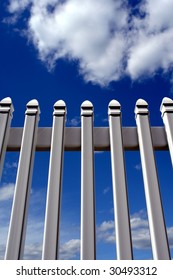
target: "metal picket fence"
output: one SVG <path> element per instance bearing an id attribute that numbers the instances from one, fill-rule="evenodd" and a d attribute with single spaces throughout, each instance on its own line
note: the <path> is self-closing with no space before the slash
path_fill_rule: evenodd
<path id="1" fill-rule="evenodd" d="M 121 107 L 118 101 L 112 100 L 108 105 L 109 127 L 93 127 L 93 106 L 91 102 L 87 101 L 83 102 L 81 106 L 81 127 L 65 127 L 66 113 L 66 104 L 61 100 L 55 103 L 54 107 L 52 127 L 46 128 L 38 127 L 40 109 L 37 100 L 33 100 L 28 103 L 25 115 L 24 128 L 11 128 L 11 123 L 13 112 L 13 106 L 10 98 L 5 98 L 0 103 L 0 169 L 2 173 L 4 158 L 6 151 L 20 151 L 20 155 L 17 173 L 13 203 L 5 255 L 5 259 L 9 259 L 13 260 L 22 259 L 25 240 L 27 221 L 27 217 L 30 195 L 30 190 L 35 151 L 50 151 L 50 159 L 47 192 L 46 210 L 45 221 L 42 259 L 49 260 L 53 260 L 58 259 L 60 214 L 63 168 L 63 157 L 64 151 L 81 151 L 81 251 L 80 256 L 82 260 L 91 260 L 96 259 L 95 207 L 94 174 L 94 151 L 110 151 L 111 160 L 113 192 L 115 227 L 117 258 L 120 260 L 126 260 L 133 259 L 127 188 L 124 155 L 124 150 L 139 150 L 140 152 L 148 217 L 152 250 L 154 259 L 170 259 L 170 255 L 158 179 L 154 154 L 155 150 L 169 150 L 172 162 L 173 164 L 173 100 L 168 98 L 164 98 L 161 105 L 161 115 L 163 119 L 164 127 L 150 127 L 148 105 L 145 100 L 139 99 L 135 107 L 136 127 L 122 127 L 121 120 Z"/>

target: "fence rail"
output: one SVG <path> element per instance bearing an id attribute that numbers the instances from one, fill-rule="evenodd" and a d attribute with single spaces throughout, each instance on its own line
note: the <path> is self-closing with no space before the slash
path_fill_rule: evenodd
<path id="1" fill-rule="evenodd" d="M 58 259 L 60 214 L 63 170 L 63 159 L 64 151 L 81 151 L 81 259 L 96 259 L 95 198 L 94 161 L 94 151 L 110 151 L 112 172 L 112 179 L 115 223 L 115 233 L 117 256 L 118 259 L 133 259 L 133 255 L 129 211 L 124 153 L 125 150 L 140 151 L 147 209 L 151 239 L 152 250 L 154 259 L 170 259 L 170 254 L 158 179 L 154 153 L 155 150 L 169 150 L 173 165 L 173 101 L 168 98 L 164 98 L 160 108 L 164 126 L 162 127 L 150 127 L 148 105 L 144 100 L 140 99 L 137 101 L 135 109 L 136 127 L 122 127 L 121 120 L 121 105 L 116 100 L 112 100 L 109 104 L 108 109 L 109 127 L 93 127 L 93 121 L 94 109 L 92 104 L 88 101 L 83 102 L 81 106 L 81 127 L 65 127 L 66 113 L 66 104 L 61 100 L 55 103 L 54 107 L 52 128 L 38 127 L 40 110 L 37 100 L 33 100 L 28 103 L 25 115 L 24 128 L 14 128 L 10 127 L 14 109 L 10 98 L 5 98 L 0 103 L 0 171 L 2 171 L 6 151 L 20 151 L 20 155 L 18 168 L 8 236 L 6 248 L 5 259 L 22 259 L 26 232 L 28 205 L 29 207 L 30 191 L 35 151 L 50 151 L 50 157 L 48 181 L 44 235 L 42 259 Z"/>
<path id="2" fill-rule="evenodd" d="M 81 127 L 65 127 L 64 146 L 64 151 L 81 151 Z M 96 151 L 110 151 L 110 144 L 109 127 L 93 127 L 94 149 Z M 125 151 L 139 151 L 139 145 L 137 131 L 137 127 L 122 127 L 123 147 Z M 36 147 L 36 151 L 50 151 L 51 145 L 51 140 L 52 128 L 48 127 L 39 127 L 37 134 Z M 154 150 L 159 151 L 163 150 L 168 150 L 168 143 L 164 127 L 151 127 L 151 132 Z M 10 128 L 8 141 L 7 146 L 7 151 L 20 151 L 21 144 L 22 140 L 23 128 Z"/>

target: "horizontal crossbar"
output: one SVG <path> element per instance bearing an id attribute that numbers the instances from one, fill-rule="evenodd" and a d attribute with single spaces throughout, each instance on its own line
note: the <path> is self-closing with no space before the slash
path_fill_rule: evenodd
<path id="1" fill-rule="evenodd" d="M 65 151 L 81 151 L 81 128 L 77 127 L 76 128 L 66 127 L 65 130 Z M 94 151 L 110 151 L 109 127 L 94 127 Z M 123 144 L 124 150 L 129 151 L 135 151 L 139 150 L 139 146 L 137 132 L 137 127 L 122 127 L 123 137 Z M 51 138 L 52 128 L 48 127 L 43 128 L 39 127 L 38 130 L 36 149 L 36 151 L 50 151 L 51 142 Z M 151 127 L 151 131 L 153 143 L 154 150 L 168 150 L 168 144 L 164 127 Z M 24 128 L 10 128 L 10 133 L 7 147 L 7 151 L 20 151 L 23 129 Z"/>

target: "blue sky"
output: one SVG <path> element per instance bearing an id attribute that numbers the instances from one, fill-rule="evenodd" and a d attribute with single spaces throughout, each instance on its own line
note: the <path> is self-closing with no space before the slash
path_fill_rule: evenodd
<path id="1" fill-rule="evenodd" d="M 149 103 L 151 126 L 163 126 L 159 110 L 162 98 L 166 96 L 172 98 L 173 94 L 173 52 L 172 48 L 173 34 L 173 0 L 138 1 L 90 0 L 60 0 L 8 0 L 0 2 L 0 100 L 10 95 L 15 109 L 12 126 L 23 126 L 26 103 L 33 98 L 37 99 L 40 105 L 41 113 L 39 126 L 51 126 L 53 106 L 57 100 L 63 99 L 67 106 L 67 126 L 80 126 L 80 105 L 85 100 L 89 100 L 93 103 L 95 116 L 94 121 L 94 126 L 108 126 L 107 115 L 107 106 L 112 99 L 117 99 L 122 105 L 122 120 L 123 126 L 135 126 L 134 109 L 137 98 L 143 98 Z M 80 233 L 80 152 L 65 152 L 64 163 L 63 193 L 62 200 L 61 239 L 60 255 L 62 259 L 79 259 Z M 96 211 L 97 233 L 97 259 L 116 259 L 115 245 L 110 153 L 95 153 Z M 135 259 L 152 258 L 143 185 L 139 152 L 127 152 L 125 153 L 134 253 Z M 38 259 L 41 253 L 49 157 L 49 152 L 43 153 L 36 153 L 26 240 L 25 258 Z M 19 154 L 15 153 L 7 153 L 0 188 L 0 224 L 1 228 L 0 243 L 0 257 L 3 258 Z M 156 159 L 171 251 L 173 246 L 173 219 L 171 213 L 173 203 L 172 170 L 170 159 L 168 152 L 156 152 Z"/>

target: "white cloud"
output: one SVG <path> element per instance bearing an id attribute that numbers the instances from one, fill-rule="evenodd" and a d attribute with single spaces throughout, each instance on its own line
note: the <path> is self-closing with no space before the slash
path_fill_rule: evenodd
<path id="1" fill-rule="evenodd" d="M 75 60 L 79 62 L 79 71 L 84 77 L 86 81 L 91 81 L 94 83 L 106 84 L 111 80 L 118 80 L 122 74 L 123 68 L 122 69 L 126 40 L 122 32 L 127 27 L 128 13 L 125 5 L 125 1 L 103 0 L 84 0 L 81 2 L 77 0 L 60 1 L 56 0 L 39 0 L 41 1 L 27 0 L 23 1 L 11 0 L 8 9 L 11 14 L 19 14 L 28 7 L 30 10 L 30 15 L 27 26 L 27 35 L 34 44 L 39 52 L 40 59 L 46 62 L 49 67 L 53 67 L 56 61 L 61 58 L 67 58 L 70 60 Z"/>
<path id="2" fill-rule="evenodd" d="M 147 249 L 151 248 L 150 236 L 149 229 L 148 221 L 146 216 L 145 212 L 141 210 L 137 213 L 133 214 L 130 219 L 131 224 L 132 236 L 133 245 L 135 249 Z"/>
<path id="3" fill-rule="evenodd" d="M 30 202 L 30 206 L 28 218 L 27 222 L 26 239 L 24 253 L 24 259 L 30 260 L 41 259 L 42 253 L 43 234 L 44 228 L 44 216 L 45 194 L 45 190 L 42 189 L 38 190 L 33 190 L 31 195 Z M 0 243 L 0 259 L 4 259 L 5 248 L 7 239 L 7 235 L 9 226 L 9 216 L 11 212 L 11 202 L 13 202 L 9 200 L 13 197 L 14 184 L 10 183 L 12 184 L 4 185 L 0 190 L 0 196 L 2 204 L 1 206 L 0 217 L 1 234 Z M 60 259 L 74 259 L 79 258 L 80 244 L 80 240 L 77 238 L 78 234 L 78 230 L 74 229 L 74 225 L 69 229 L 69 224 L 65 232 L 61 229 L 59 256 Z"/>
<path id="4" fill-rule="evenodd" d="M 109 243 L 115 243 L 115 236 L 114 225 L 114 221 L 110 220 L 111 221 L 105 221 L 100 224 L 97 228 L 97 235 L 98 241 Z"/>
<path id="5" fill-rule="evenodd" d="M 90 81 L 101 85 L 105 85 L 112 81 L 116 81 L 120 79 L 125 75 L 129 75 L 133 80 L 146 76 L 153 76 L 159 69 L 165 73 L 172 71 L 173 65 L 173 51 L 172 47 L 173 35 L 173 0 L 142 0 L 135 8 L 137 12 L 133 13 L 134 7 L 131 7 L 128 0 L 98 0 L 68 0 L 64 1 L 60 0 L 9 0 L 8 10 L 12 18 L 11 22 L 15 24 L 17 17 L 21 16 L 22 12 L 26 9 L 30 11 L 25 32 L 26 35 L 35 46 L 38 51 L 40 59 L 45 62 L 51 70 L 59 59 L 67 59 L 70 61 L 77 61 L 79 66 L 79 71 L 87 82 Z M 10 22 L 7 18 L 3 20 Z"/>
<path id="6" fill-rule="evenodd" d="M 79 258 L 80 248 L 80 240 L 78 239 L 72 239 L 60 245 L 59 254 L 59 259 L 64 260 L 77 259 Z M 24 259 L 27 260 L 38 260 L 42 258 L 42 243 L 38 242 L 34 242 L 30 244 L 26 244 L 25 248 L 25 252 Z M 4 250 L 4 246 L 2 244 L 0 247 L 0 258 L 3 259 Z"/>
<path id="7" fill-rule="evenodd" d="M 19 12 L 25 9 L 32 1 L 33 0 L 10 0 L 9 3 L 8 9 L 10 13 Z"/>
<path id="8" fill-rule="evenodd" d="M 72 239 L 60 245 L 59 254 L 59 259 L 64 260 L 76 259 L 79 257 L 80 249 L 80 240 L 78 239 Z M 24 259 L 29 260 L 38 260 L 42 258 L 42 244 L 38 242 L 33 243 L 25 245 L 25 252 Z M 4 248 L 2 246 L 2 250 L 0 246 L 0 257 L 1 255 L 1 250 L 3 253 Z"/>
<path id="9" fill-rule="evenodd" d="M 173 28 L 171 29 L 161 33 L 148 35 L 143 35 L 139 37 L 138 42 L 135 46 L 133 46 L 131 50 L 131 54 L 128 61 L 128 70 L 132 78 L 135 79 L 143 75 L 150 74 L 148 75 L 153 75 L 158 69 L 162 69 L 164 71 L 168 71 L 173 65 L 173 51 L 171 45 L 172 47 L 173 37 Z"/>
<path id="10" fill-rule="evenodd" d="M 69 260 L 67 259 L 72 259 L 76 258 L 79 254 L 80 248 L 80 240 L 78 239 L 72 239 L 68 241 L 62 244 L 61 244 L 59 252 L 59 258 L 65 260 L 65 259 Z"/>
<path id="11" fill-rule="evenodd" d="M 145 2 L 144 0 L 143 11 L 147 14 L 145 20 L 149 30 L 154 31 L 152 30 L 161 31 L 166 28 L 172 28 L 173 26 L 173 1 L 171 0 L 155 0 L 149 1 L 151 0 L 146 0 Z"/>
<path id="12" fill-rule="evenodd" d="M 27 260 L 37 260 L 41 259 L 42 253 L 42 244 L 40 243 L 31 243 L 33 244 L 26 245 L 25 248 L 25 252 L 24 259 Z"/>
<path id="13" fill-rule="evenodd" d="M 102 224 L 98 227 L 98 231 L 100 232 L 104 232 L 111 229 L 114 229 L 114 223 L 111 219 L 110 221 L 106 221 L 102 222 Z"/>
<path id="14" fill-rule="evenodd" d="M 13 198 L 14 190 L 14 183 L 7 183 L 9 184 L 5 184 L 1 187 L 0 188 L 0 201 L 7 201 Z"/>
<path id="15" fill-rule="evenodd" d="M 172 71 L 173 63 L 173 51 L 171 46 L 173 38 L 173 0 L 152 0 L 154 1 L 145 0 L 140 7 L 140 12 L 143 13 L 143 17 L 133 17 L 132 22 L 133 27 L 130 36 L 130 40 L 129 55 L 127 63 L 127 70 L 128 74 L 133 78 L 131 79 L 136 79 L 142 76 L 153 76 L 158 70 L 162 70 L 164 72 Z"/>
<path id="16" fill-rule="evenodd" d="M 134 214 L 130 217 L 132 234 L 133 246 L 133 248 L 138 249 L 147 249 L 151 247 L 150 242 L 150 237 L 148 225 L 148 222 L 146 218 L 146 215 L 144 211 L 138 211 L 140 212 Z M 111 243 L 115 243 L 114 221 L 110 220 L 112 221 L 104 221 L 98 228 L 98 237 L 101 242 Z"/>
<path id="17" fill-rule="evenodd" d="M 147 249 L 151 247 L 150 242 L 150 236 L 148 226 L 148 222 L 138 217 L 131 219 L 132 238 L 133 242 L 133 248 L 138 249 Z M 100 230 L 100 226 L 98 232 L 98 237 L 101 242 L 112 243 L 116 244 L 115 243 L 115 239 L 114 222 L 112 221 L 104 221 L 101 226 L 101 229 L 104 228 L 104 230 Z"/>
<path id="18" fill-rule="evenodd" d="M 145 211 L 142 210 L 130 216 L 130 218 L 132 235 L 133 247 L 135 249 L 141 250 L 142 249 L 147 249 L 151 248 L 151 245 L 149 227 L 147 217 Z M 103 242 L 103 241 L 107 243 L 114 243 L 115 245 L 115 236 L 114 225 L 114 221 L 110 220 L 111 221 L 106 221 L 102 222 L 100 226 L 97 229 L 97 235 L 100 241 Z M 169 243 L 170 248 L 173 248 L 173 227 L 167 227 L 167 231 Z"/>
<path id="19" fill-rule="evenodd" d="M 139 211 L 141 212 L 135 214 L 131 216 L 130 220 L 131 224 L 131 227 L 132 231 L 138 230 L 140 228 L 144 229 L 148 229 L 148 221 L 146 217 L 144 216 L 143 218 L 143 212 Z"/>
<path id="20" fill-rule="evenodd" d="M 33 216 L 28 225 L 28 229 L 27 234 L 28 237 L 26 241 L 24 259 L 41 259 L 42 250 L 43 223 L 37 216 L 37 219 Z M 133 248 L 138 250 L 151 248 L 149 231 L 148 224 L 145 211 L 140 211 L 131 216 L 131 224 L 133 244 Z M 75 237 L 72 239 L 69 238 L 71 234 L 70 230 L 69 230 L 65 240 L 61 241 L 59 252 L 59 259 L 63 260 L 74 259 L 79 259 L 80 251 L 80 239 Z M 104 221 L 99 225 L 97 227 L 97 241 L 103 243 L 103 242 L 115 244 L 115 238 L 114 223 L 113 219 L 108 221 Z M 4 255 L 6 237 L 5 239 L 4 236 L 1 236 L 0 251 L 0 259 L 3 259 Z M 169 241 L 170 248 L 173 248 L 173 227 L 168 227 L 167 230 Z"/>

